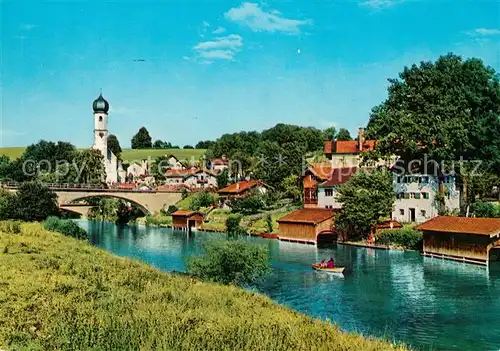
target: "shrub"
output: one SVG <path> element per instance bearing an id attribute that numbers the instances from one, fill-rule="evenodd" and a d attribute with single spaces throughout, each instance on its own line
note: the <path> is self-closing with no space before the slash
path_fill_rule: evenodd
<path id="1" fill-rule="evenodd" d="M 480 201 L 473 203 L 471 207 L 471 211 L 476 217 L 480 217 L 495 218 L 500 217 L 500 206 L 487 202 Z"/>
<path id="2" fill-rule="evenodd" d="M 242 216 L 233 214 L 234 215 L 229 215 L 226 220 L 226 230 L 228 234 L 229 237 L 236 236 L 242 234 L 246 234 L 246 231 L 240 225 L 241 220 Z"/>
<path id="3" fill-rule="evenodd" d="M 46 230 L 58 232 L 64 235 L 79 239 L 87 239 L 87 232 L 77 224 L 70 220 L 65 220 L 61 219 L 52 216 L 47 218 L 44 222 L 44 227 Z"/>
<path id="4" fill-rule="evenodd" d="M 203 192 L 198 193 L 192 200 L 189 205 L 189 209 L 193 211 L 197 211 L 202 207 L 208 207 L 216 203 L 216 199 L 215 199 L 214 195 L 206 191 L 201 191 Z"/>
<path id="5" fill-rule="evenodd" d="M 174 205 L 170 205 L 167 210 L 166 213 L 166 215 L 173 215 L 171 214 L 175 212 L 179 209 Z"/>
<path id="6" fill-rule="evenodd" d="M 266 225 L 268 233 L 272 233 L 273 231 L 273 225 L 272 218 L 270 214 L 267 214 L 266 219 Z"/>
<path id="7" fill-rule="evenodd" d="M 230 205 L 233 212 L 242 214 L 246 215 L 255 214 L 259 212 L 260 210 L 264 208 L 265 204 L 261 195 L 253 194 L 245 198 L 237 199 L 232 200 L 231 205 Z"/>
<path id="8" fill-rule="evenodd" d="M 13 218 L 13 214 L 14 204 L 13 202 L 14 198 L 14 194 L 2 189 L 0 189 L 0 220 L 3 220 Z"/>
<path id="9" fill-rule="evenodd" d="M 59 214 L 59 210 L 57 202 L 57 195 L 46 187 L 38 182 L 28 182 L 21 185 L 12 200 L 12 205 L 14 209 L 13 218 L 28 221 L 41 221 L 46 219 L 47 217 Z"/>
<path id="10" fill-rule="evenodd" d="M 233 240 L 229 241 L 209 241 L 205 243 L 203 256 L 194 256 L 189 258 L 187 264 L 187 272 L 200 278 L 206 280 L 224 284 L 236 284 L 242 286 L 248 286 L 256 284 L 270 272 L 269 256 L 267 248 L 259 245 L 250 244 L 240 240 Z"/>
<path id="11" fill-rule="evenodd" d="M 423 236 L 421 232 L 411 228 L 399 228 L 401 229 L 396 229 L 381 231 L 377 236 L 377 244 L 388 245 L 393 245 L 400 246 L 404 248 L 416 250 L 421 250 L 422 244 Z"/>

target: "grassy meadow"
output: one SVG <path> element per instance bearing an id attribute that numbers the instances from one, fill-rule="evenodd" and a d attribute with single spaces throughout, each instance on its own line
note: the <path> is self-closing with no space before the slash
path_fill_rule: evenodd
<path id="1" fill-rule="evenodd" d="M 203 149 L 123 149 L 122 155 L 122 159 L 126 162 L 140 161 L 149 157 L 153 160 L 159 156 L 163 156 L 168 154 L 172 154 L 181 160 L 197 160 L 207 151 Z M 8 147 L 4 148 L 0 148 L 0 156 L 5 155 L 12 159 L 20 157 L 26 148 L 24 147 Z"/>
<path id="2" fill-rule="evenodd" d="M 91 349 L 96 350 L 326 350 L 405 350 L 405 347 L 394 346 L 384 341 L 370 340 L 361 336 L 342 332 L 336 326 L 310 318 L 273 303 L 269 298 L 234 287 L 204 283 L 192 278 L 166 273 L 132 260 L 115 256 L 81 241 L 44 230 L 39 223 L 22 224 L 16 231 L 4 223 L 0 223 L 0 349 L 59 350 Z"/>

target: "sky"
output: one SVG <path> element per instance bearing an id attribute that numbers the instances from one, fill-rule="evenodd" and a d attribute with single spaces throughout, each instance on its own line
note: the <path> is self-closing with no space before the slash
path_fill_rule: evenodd
<path id="1" fill-rule="evenodd" d="M 465 58 L 477 57 L 500 72 L 500 2 L 487 0 L 335 0 L 244 2 L 216 0 L 110 1 L 17 1 L 2 0 L 1 5 L 1 90 L 0 147 L 25 146 L 40 140 L 68 141 L 79 147 L 90 147 L 93 141 L 93 119 L 92 102 L 101 92 L 110 103 L 109 132 L 119 138 L 122 147 L 130 147 L 130 138 L 144 125 L 154 140 L 160 139 L 182 146 L 204 140 L 214 140 L 225 133 L 267 129 L 280 122 L 305 126 L 347 128 L 355 136 L 359 127 L 366 126 L 371 108 L 383 102 L 387 95 L 387 78 L 396 78 L 405 66 L 452 52 Z"/>

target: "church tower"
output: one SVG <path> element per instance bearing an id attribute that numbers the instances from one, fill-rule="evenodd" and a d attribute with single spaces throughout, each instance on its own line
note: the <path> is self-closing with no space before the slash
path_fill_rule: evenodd
<path id="1" fill-rule="evenodd" d="M 108 119 L 109 103 L 102 97 L 101 93 L 98 98 L 93 102 L 94 120 L 94 141 L 93 148 L 101 151 L 104 157 L 107 158 L 107 149 L 108 127 Z"/>
<path id="2" fill-rule="evenodd" d="M 93 101 L 94 121 L 94 138 L 93 149 L 99 150 L 104 157 L 104 164 L 106 175 L 105 181 L 109 184 L 116 183 L 118 180 L 118 174 L 117 170 L 118 162 L 117 158 L 108 148 L 107 142 L 108 136 L 108 118 L 109 104 L 103 97 L 101 93 L 97 99 Z"/>

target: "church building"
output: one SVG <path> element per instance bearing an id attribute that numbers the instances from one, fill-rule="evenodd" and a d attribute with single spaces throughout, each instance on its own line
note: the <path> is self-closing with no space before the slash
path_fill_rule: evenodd
<path id="1" fill-rule="evenodd" d="M 121 161 L 119 164 L 117 157 L 108 148 L 107 142 L 108 140 L 108 118 L 109 104 L 103 97 L 101 93 L 98 98 L 93 102 L 94 122 L 94 142 L 92 148 L 101 152 L 104 158 L 105 178 L 105 183 L 110 184 L 116 183 L 119 181 L 123 182 L 125 178 L 125 173 L 122 168 Z"/>

